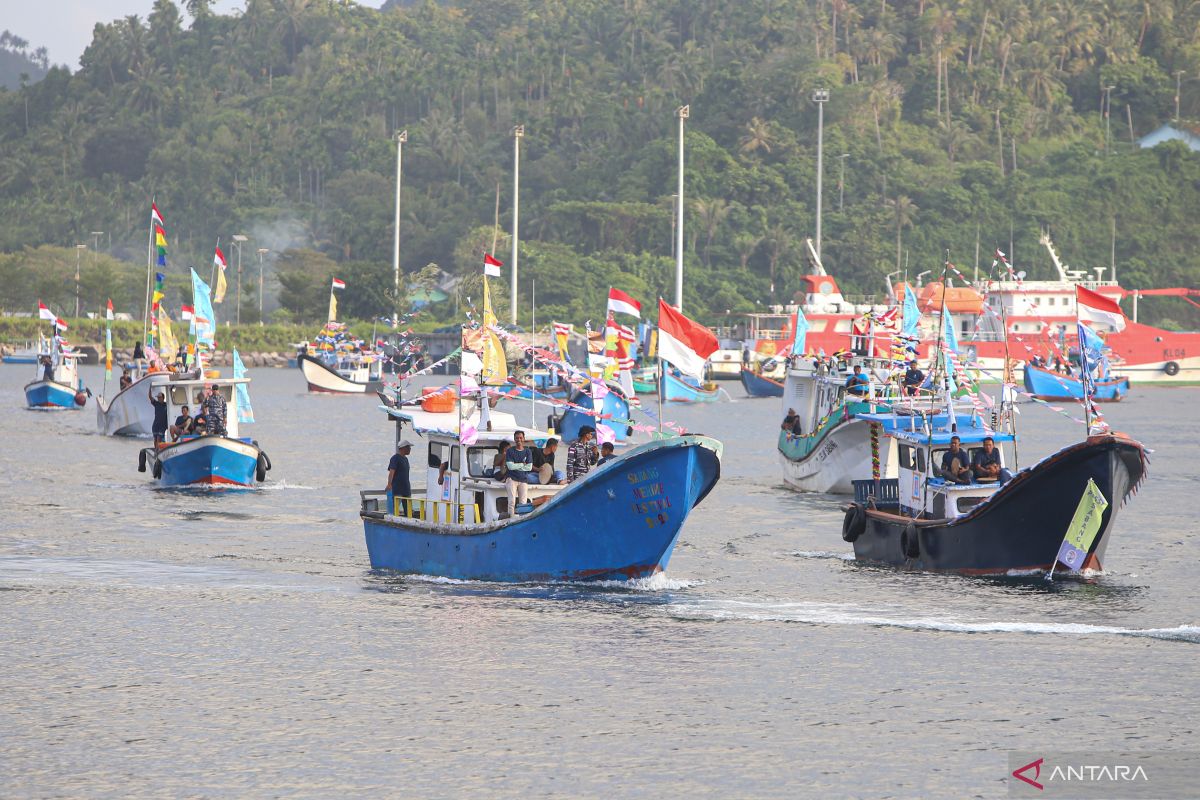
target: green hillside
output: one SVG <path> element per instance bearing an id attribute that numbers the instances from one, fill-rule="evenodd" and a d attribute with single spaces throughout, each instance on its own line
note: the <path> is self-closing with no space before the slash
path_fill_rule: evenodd
<path id="1" fill-rule="evenodd" d="M 76 74 L 56 66 L 38 83 L 0 93 L 0 253 L 0 307 L 27 307 L 39 296 L 74 311 L 74 282 L 32 277 L 43 263 L 73 274 L 76 244 L 101 245 L 104 267 L 131 309 L 140 308 L 151 196 L 164 214 L 170 245 L 169 287 L 182 288 L 189 263 L 208 269 L 215 240 L 245 233 L 243 320 L 257 315 L 258 248 L 291 320 L 320 318 L 331 273 L 348 281 L 342 310 L 364 318 L 390 309 L 395 132 L 406 128 L 401 263 L 408 274 L 432 264 L 468 277 L 457 298 L 476 297 L 479 250 L 489 246 L 498 185 L 502 230 L 511 220 L 512 126 L 521 125 L 521 293 L 536 279 L 539 320 L 597 318 L 610 283 L 647 300 L 672 293 L 676 107 L 687 103 L 686 311 L 702 318 L 789 300 L 804 269 L 802 242 L 814 232 L 817 110 L 811 92 L 825 87 L 823 257 L 848 292 L 878 293 L 891 270 L 939 273 L 946 254 L 967 273 L 999 246 L 1032 278 L 1052 276 L 1038 233 L 1048 227 L 1064 259 L 1074 267 L 1109 266 L 1113 231 L 1118 276 L 1125 287 L 1200 286 L 1200 156 L 1179 142 L 1139 151 L 1130 142 L 1174 118 L 1178 77 L 1182 128 L 1200 115 L 1200 4 L 1157 0 L 948 2 L 737 0 L 491 0 L 393 5 L 381 11 L 328 0 L 248 0 L 244 13 L 214 16 L 204 0 L 188 0 L 186 14 L 168 0 L 156 0 L 148 13 L 99 26 Z M 1143 320 L 1200 329 L 1200 314 L 1179 298 L 1143 302 Z M 101 289 L 92 289 L 83 306 L 95 308 Z M 443 303 L 438 315 L 453 319 L 453 303 Z"/>

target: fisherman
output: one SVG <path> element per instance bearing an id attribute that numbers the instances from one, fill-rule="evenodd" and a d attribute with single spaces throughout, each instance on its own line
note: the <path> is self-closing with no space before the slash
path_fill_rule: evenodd
<path id="1" fill-rule="evenodd" d="M 148 388 L 147 395 L 153 407 L 154 415 L 152 430 L 155 445 L 161 445 L 165 440 L 165 435 L 168 429 L 168 406 L 164 393 L 160 391 L 155 399 L 152 388 Z"/>
<path id="2" fill-rule="evenodd" d="M 47 355 L 40 356 L 40 362 L 43 369 L 43 380 L 49 382 L 53 382 L 54 372 L 53 363 L 51 357 Z"/>
<path id="3" fill-rule="evenodd" d="M 916 396 L 919 392 L 920 387 L 925 378 L 924 372 L 919 369 L 917 361 L 914 359 L 910 361 L 903 380 L 904 392 L 906 396 Z"/>
<path id="4" fill-rule="evenodd" d="M 802 435 L 803 429 L 801 418 L 793 408 L 789 408 L 788 412 L 780 426 L 783 431 L 795 436 Z"/>
<path id="5" fill-rule="evenodd" d="M 124 369 L 123 373 L 119 380 L 119 387 L 122 391 L 130 387 L 133 382 L 128 369 Z"/>
<path id="6" fill-rule="evenodd" d="M 391 458 L 388 465 L 387 514 L 397 514 L 395 498 L 400 498 L 401 508 L 397 515 L 408 516 L 410 499 L 412 494 L 410 482 L 410 467 L 408 457 L 411 452 L 412 444 L 408 439 L 402 439 L 397 445 L 397 451 Z"/>
<path id="7" fill-rule="evenodd" d="M 176 419 L 174 424 L 170 429 L 173 441 L 177 441 L 182 436 L 191 433 L 193 423 L 193 419 L 189 413 L 189 407 L 185 405 L 181 407 L 181 413 Z"/>
<path id="8" fill-rule="evenodd" d="M 613 442 L 604 442 L 601 446 L 601 455 L 596 465 L 598 467 L 615 458 L 614 452 L 615 448 Z"/>
<path id="9" fill-rule="evenodd" d="M 138 370 L 140 371 L 144 370 L 145 366 L 146 357 L 143 346 L 143 344 L 140 340 L 134 343 L 135 345 L 132 357 Z"/>
<path id="10" fill-rule="evenodd" d="M 507 475 L 505 482 L 509 499 L 509 513 L 515 513 L 517 503 L 523 504 L 527 503 L 527 484 L 538 484 L 538 475 L 533 468 L 533 452 L 525 446 L 525 432 L 519 430 L 514 432 L 514 443 L 505 453 L 505 464 Z"/>
<path id="11" fill-rule="evenodd" d="M 953 435 L 950 440 L 950 448 L 943 453 L 940 469 L 936 471 L 940 476 L 955 483 L 964 484 L 971 484 L 971 471 L 966 452 L 961 449 L 960 438 Z"/>
<path id="12" fill-rule="evenodd" d="M 211 385 L 209 394 L 204 402 L 204 409 L 208 422 L 209 429 L 212 434 L 224 436 L 226 432 L 226 421 L 227 405 L 226 401 L 220 392 L 218 384 Z"/>
<path id="13" fill-rule="evenodd" d="M 1011 471 L 1001 466 L 1000 453 L 996 448 L 993 437 L 984 437 L 982 449 L 975 452 L 971 466 L 976 478 L 998 480 L 1002 484 L 1007 483 L 1012 477 Z"/>
<path id="14" fill-rule="evenodd" d="M 869 385 L 869 380 L 862 365 L 858 363 L 853 374 L 847 378 L 845 385 L 847 392 L 861 397 L 867 393 Z"/>
<path id="15" fill-rule="evenodd" d="M 595 431 L 593 427 L 585 425 L 580 427 L 578 439 L 569 446 L 568 451 L 566 477 L 568 483 L 585 476 L 598 461 L 599 455 L 594 441 Z"/>
<path id="16" fill-rule="evenodd" d="M 503 481 L 506 476 L 505 455 L 511 444 L 506 440 L 501 440 L 498 445 L 497 453 L 493 460 L 491 476 L 497 480 Z"/>
<path id="17" fill-rule="evenodd" d="M 550 437 L 542 448 L 534 448 L 533 453 L 533 467 L 537 472 L 539 484 L 560 484 L 565 482 L 565 474 L 561 471 L 555 469 L 555 456 L 559 442 L 558 438 Z"/>

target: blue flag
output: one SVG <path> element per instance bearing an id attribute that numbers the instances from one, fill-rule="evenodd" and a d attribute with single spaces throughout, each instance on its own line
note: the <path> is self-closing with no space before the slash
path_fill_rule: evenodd
<path id="1" fill-rule="evenodd" d="M 796 314 L 794 322 L 794 329 L 795 336 L 792 348 L 792 355 L 804 355 L 806 346 L 806 335 L 809 328 L 810 327 L 800 305 L 797 305 Z"/>
<path id="2" fill-rule="evenodd" d="M 903 309 L 903 327 L 902 332 L 906 337 L 919 338 L 919 324 L 920 314 L 917 303 L 917 300 L 910 286 L 906 282 L 905 287 L 905 295 Z"/>
<path id="3" fill-rule="evenodd" d="M 958 351 L 957 337 L 954 326 L 954 321 L 945 304 L 943 304 L 942 312 L 943 318 L 943 338 L 947 348 L 957 353 Z"/>
<path id="4" fill-rule="evenodd" d="M 237 401 L 237 418 L 239 423 L 254 423 L 254 418 L 247 384 L 238 382 L 235 386 Z M 233 351 L 233 377 L 237 379 L 246 377 L 246 369 L 236 347 Z"/>
<path id="5" fill-rule="evenodd" d="M 189 331 L 196 337 L 197 344 L 213 347 L 216 325 L 215 315 L 210 298 L 210 289 L 193 268 L 191 274 L 193 286 L 193 317 Z"/>

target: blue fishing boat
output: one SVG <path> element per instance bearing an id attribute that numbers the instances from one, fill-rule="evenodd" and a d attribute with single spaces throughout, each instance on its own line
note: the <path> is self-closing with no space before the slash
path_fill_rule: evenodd
<path id="1" fill-rule="evenodd" d="M 162 390 L 168 405 L 168 418 L 174 418 L 184 406 L 196 410 L 209 387 L 216 386 L 226 402 L 227 416 L 225 433 L 219 434 L 196 430 L 181 433 L 175 441 L 158 443 L 140 451 L 138 465 L 139 472 L 149 471 L 161 486 L 217 485 L 247 487 L 263 482 L 271 466 L 270 460 L 255 440 L 239 435 L 240 424 L 253 420 L 247 413 L 248 393 L 241 389 L 249 383 L 249 378 L 240 376 L 233 378 L 173 380 L 168 384 L 154 386 L 151 391 Z"/>
<path id="2" fill-rule="evenodd" d="M 87 394 L 82 380 L 78 375 L 77 361 L 80 356 L 58 341 L 57 337 L 48 341 L 43 340 L 37 354 L 36 379 L 24 387 L 27 406 L 32 409 L 51 410 L 79 410 L 86 404 Z"/>
<path id="3" fill-rule="evenodd" d="M 519 427 L 510 413 L 494 412 L 481 425 L 477 411 L 465 421 L 479 436 L 468 444 L 461 444 L 457 416 L 385 407 L 399 443 L 406 425 L 428 440 L 428 459 L 413 457 L 413 497 L 393 499 L 389 508 L 386 491 L 362 491 L 360 511 L 371 568 L 460 579 L 514 582 L 632 579 L 649 576 L 666 569 L 687 514 L 708 495 L 720 477 L 721 443 L 705 436 L 685 436 L 655 441 L 637 447 L 570 484 L 527 485 L 529 503 L 509 510 L 507 488 L 494 477 L 493 463 L 501 440 L 512 441 L 515 430 L 525 430 L 531 440 L 545 438 L 548 434 Z"/>
<path id="4" fill-rule="evenodd" d="M 720 389 L 715 387 L 702 386 L 698 381 L 668 368 L 663 370 L 662 383 L 662 397 L 664 402 L 681 403 L 703 403 L 714 402 L 719 399 Z"/>
<path id="5" fill-rule="evenodd" d="M 604 386 L 607 390 L 599 405 L 600 410 L 598 415 L 586 413 L 596 409 L 596 403 L 592 396 L 593 388 L 586 389 L 575 389 L 568 400 L 570 404 L 579 408 L 565 408 L 559 415 L 550 417 L 549 422 L 564 442 L 569 442 L 578 438 L 580 428 L 586 425 L 594 428 L 599 422 L 612 428 L 618 444 L 627 441 L 632 433 L 629 423 L 631 418 L 630 405 L 619 385 L 608 381 Z"/>
<path id="6" fill-rule="evenodd" d="M 1042 367 L 1026 364 L 1023 371 L 1023 380 L 1026 391 L 1037 399 L 1058 401 L 1083 399 L 1085 390 L 1083 381 L 1075 375 L 1056 372 Z M 1092 400 L 1099 402 L 1118 402 L 1130 391 L 1130 381 L 1128 377 L 1096 379 L 1092 381 L 1094 392 Z"/>
<path id="7" fill-rule="evenodd" d="M 740 374 L 743 386 L 748 396 L 753 398 L 768 397 L 782 397 L 784 389 L 783 383 L 751 370 L 743 368 Z"/>

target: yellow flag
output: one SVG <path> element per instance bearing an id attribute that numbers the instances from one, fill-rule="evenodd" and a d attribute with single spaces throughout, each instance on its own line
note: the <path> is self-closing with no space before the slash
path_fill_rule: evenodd
<path id="1" fill-rule="evenodd" d="M 336 321 L 337 307 L 336 296 L 331 292 L 328 316 L 328 321 Z"/>
<path id="2" fill-rule="evenodd" d="M 497 324 L 497 319 L 492 309 L 488 283 L 486 275 L 483 282 L 483 293 L 484 299 L 482 336 L 483 340 L 483 369 L 481 373 L 481 384 L 493 386 L 505 385 L 508 380 L 507 366 L 504 348 L 499 338 L 491 329 Z"/>
<path id="3" fill-rule="evenodd" d="M 165 309 L 160 306 L 158 315 L 159 347 L 160 358 L 165 362 L 170 362 L 174 360 L 178 350 L 178 342 L 174 336 L 171 327 L 171 321 Z"/>
<path id="4" fill-rule="evenodd" d="M 215 291 L 213 298 L 213 303 L 222 303 L 227 290 L 227 285 L 224 268 L 217 268 L 217 277 Z"/>

